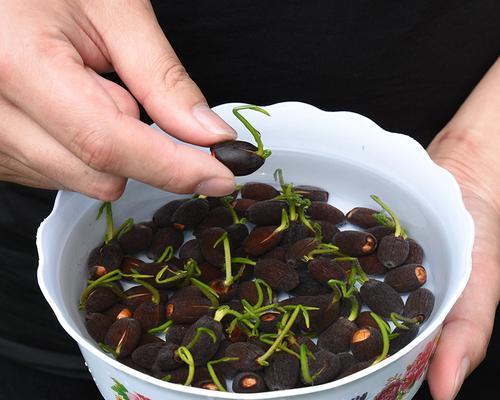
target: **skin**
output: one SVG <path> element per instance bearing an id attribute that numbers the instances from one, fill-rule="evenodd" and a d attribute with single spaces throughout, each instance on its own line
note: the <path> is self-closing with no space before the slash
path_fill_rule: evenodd
<path id="1" fill-rule="evenodd" d="M 206 153 L 178 144 L 138 120 L 138 100 L 161 128 L 182 141 L 204 146 L 236 137 L 234 130 L 209 110 L 203 95 L 182 66 L 157 22 L 148 0 L 125 0 L 1 0 L 0 5 L 0 151 L 0 179 L 34 187 L 73 190 L 106 201 L 116 200 L 122 194 L 127 178 L 133 178 L 162 189 L 180 193 L 196 192 L 211 195 L 226 195 L 234 190 L 234 178 L 229 170 Z M 484 358 L 490 338 L 500 291 L 500 235 L 496 234 L 500 225 L 500 165 L 497 161 L 500 144 L 500 62 L 498 60 L 449 123 L 436 137 L 428 149 L 430 156 L 456 177 L 462 189 L 464 201 L 476 224 L 476 238 L 473 257 L 473 273 L 463 295 L 447 318 L 428 375 L 431 391 L 435 400 L 453 400 L 465 378 Z M 97 75 L 114 69 L 128 86 L 130 92 Z"/>

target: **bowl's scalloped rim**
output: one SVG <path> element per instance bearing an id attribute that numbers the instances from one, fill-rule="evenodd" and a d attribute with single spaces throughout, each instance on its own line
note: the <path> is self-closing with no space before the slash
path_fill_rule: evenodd
<path id="1" fill-rule="evenodd" d="M 426 163 L 441 174 L 441 179 L 448 184 L 452 193 L 463 213 L 465 228 L 469 233 L 467 242 L 462 250 L 467 257 L 466 274 L 460 278 L 453 295 L 445 302 L 439 311 L 443 318 L 437 317 L 409 344 L 392 356 L 376 364 L 341 379 L 321 385 L 280 391 L 246 394 L 227 392 L 218 392 L 216 397 L 230 399 L 236 398 L 252 400 L 294 396 L 314 393 L 339 387 L 345 385 L 379 370 L 401 358 L 424 341 L 434 332 L 438 331 L 445 318 L 464 290 L 471 273 L 472 257 L 472 250 L 474 242 L 474 222 L 463 201 L 460 187 L 452 174 L 444 168 L 434 163 L 428 154 L 415 139 L 403 134 L 386 131 L 372 120 L 362 115 L 348 111 L 326 111 L 309 104 L 294 101 L 277 103 L 263 107 L 270 110 L 282 107 L 305 107 L 310 109 L 314 112 L 333 114 L 338 117 L 346 114 L 351 118 L 363 120 L 377 128 L 377 134 L 385 134 L 396 135 L 403 142 L 414 148 L 422 161 Z M 67 322 L 46 284 L 46 275 L 47 265 L 44 236 L 49 234 L 51 221 L 56 218 L 62 203 L 80 194 L 64 191 L 59 191 L 56 197 L 52 211 L 43 221 L 37 230 L 36 243 L 39 255 L 39 262 L 37 274 L 38 282 L 41 290 L 61 325 L 76 342 L 94 355 L 113 367 L 128 374 L 161 388 L 213 398 L 213 392 L 202 389 L 164 382 L 129 367 L 111 358 L 99 350 L 96 346 L 86 339 Z M 223 107 L 233 107 L 244 103 L 227 103 L 213 108 L 216 112 Z"/>

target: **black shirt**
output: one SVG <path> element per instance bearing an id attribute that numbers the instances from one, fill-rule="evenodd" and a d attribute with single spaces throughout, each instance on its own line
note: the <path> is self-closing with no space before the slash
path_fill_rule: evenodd
<path id="1" fill-rule="evenodd" d="M 500 53 L 500 2 L 496 0 L 457 0 L 453 1 L 415 0 L 277 1 L 222 0 L 214 1 L 159 1 L 152 1 L 163 29 L 187 70 L 206 96 L 211 106 L 227 102 L 245 102 L 263 105 L 292 100 L 307 102 L 325 110 L 345 110 L 357 112 L 370 118 L 387 130 L 409 134 L 425 146 L 451 117 Z M 34 241 L 36 228 L 52 208 L 55 192 L 25 188 L 0 182 L 0 355 L 8 356 L 43 369 L 55 369 L 57 373 L 73 375 L 84 368 L 76 346 L 57 323 L 36 282 L 37 255 Z"/>

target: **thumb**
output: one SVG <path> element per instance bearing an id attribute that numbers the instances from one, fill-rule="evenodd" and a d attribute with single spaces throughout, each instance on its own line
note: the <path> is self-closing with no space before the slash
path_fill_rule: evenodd
<path id="1" fill-rule="evenodd" d="M 204 146 L 237 137 L 235 131 L 210 109 L 201 91 L 191 79 L 165 36 L 157 21 L 153 10 L 149 1 L 119 2 L 99 2 L 89 11 L 93 22 L 103 39 L 112 64 L 115 70 L 136 98 L 144 107 L 153 120 L 165 131 L 183 141 Z"/>

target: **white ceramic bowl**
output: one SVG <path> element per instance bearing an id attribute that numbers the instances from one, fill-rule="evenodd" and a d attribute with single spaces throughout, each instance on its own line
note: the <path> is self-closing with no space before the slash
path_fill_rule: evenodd
<path id="1" fill-rule="evenodd" d="M 472 219 L 464 207 L 459 187 L 452 175 L 432 162 L 423 148 L 408 136 L 387 132 L 365 117 L 349 112 L 325 112 L 304 103 L 288 102 L 265 107 L 272 117 L 249 111 L 244 112 L 247 117 L 262 134 L 265 147 L 272 149 L 273 154 L 259 171 L 238 181 L 256 180 L 274 183 L 272 175 L 276 168 L 282 168 L 287 182 L 322 186 L 330 192 L 330 202 L 346 212 L 354 206 L 374 206 L 369 194 L 376 194 L 394 209 L 409 232 L 425 249 L 425 261 L 429 275 L 426 286 L 434 292 L 436 301 L 433 313 L 423 326 L 418 337 L 395 355 L 375 365 L 345 378 L 323 385 L 277 392 L 246 394 L 214 392 L 163 382 L 125 366 L 100 351 L 86 332 L 83 315 L 78 309 L 79 296 L 87 279 L 86 259 L 90 250 L 101 242 L 104 229 L 104 221 L 95 219 L 100 202 L 76 193 L 62 191 L 58 194 L 52 213 L 41 225 L 38 231 L 37 244 L 40 257 L 38 276 L 40 287 L 62 326 L 77 342 L 98 387 L 105 399 L 112 400 L 125 393 L 130 400 L 144 399 L 201 399 L 205 398 L 254 399 L 284 398 L 297 400 L 314 398 L 318 400 L 326 399 L 351 400 L 390 398 L 411 398 L 420 386 L 444 319 L 463 290 L 471 272 L 471 255 L 474 235 Z M 145 220 L 173 195 L 130 180 L 123 196 L 113 206 L 115 221 L 120 222 L 131 216 L 138 220 Z M 250 135 L 232 114 L 232 108 L 237 104 L 224 104 L 214 110 L 238 130 L 241 139 L 253 142 Z M 382 390 L 396 394 L 387 397 L 377 396 Z"/>

